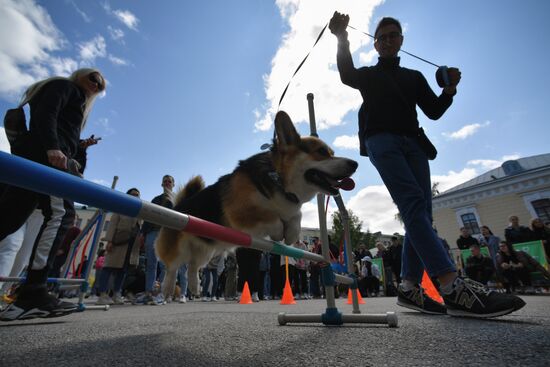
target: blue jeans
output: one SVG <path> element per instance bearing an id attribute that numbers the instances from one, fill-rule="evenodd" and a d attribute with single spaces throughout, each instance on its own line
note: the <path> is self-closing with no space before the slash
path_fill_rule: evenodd
<path id="1" fill-rule="evenodd" d="M 403 246 L 402 269 L 401 277 L 419 284 L 425 268 L 432 278 L 455 271 L 457 271 L 442 243 L 437 236 L 432 227 L 432 196 L 429 165 L 427 157 L 413 137 L 404 136 L 388 133 L 380 133 L 368 138 L 366 142 L 370 160 L 378 171 L 393 200 L 398 208 L 406 229 L 406 233 Z"/>
<path id="2" fill-rule="evenodd" d="M 187 291 L 188 282 L 187 269 L 188 268 L 187 264 L 183 264 L 178 270 L 178 280 L 180 285 L 181 291 L 181 295 L 184 296 L 186 295 Z"/>
<path id="3" fill-rule="evenodd" d="M 114 275 L 113 290 L 114 293 L 120 293 L 122 286 L 126 273 L 126 269 L 122 268 L 103 267 L 99 275 L 99 282 L 98 289 L 100 293 L 107 293 L 108 289 L 109 282 L 111 275 Z"/>
<path id="4" fill-rule="evenodd" d="M 216 295 L 217 286 L 218 282 L 218 278 L 217 269 L 211 269 L 205 268 L 204 271 L 204 283 L 202 292 L 202 296 L 205 297 L 209 296 L 211 297 L 215 297 Z M 212 288 L 210 294 L 208 291 L 210 283 L 210 279 L 212 276 Z"/>
<path id="5" fill-rule="evenodd" d="M 154 283 L 157 279 L 157 268 L 160 267 L 160 273 L 158 279 L 161 283 L 163 279 L 165 272 L 165 267 L 163 263 L 159 262 L 155 252 L 154 245 L 156 239 L 160 231 L 151 231 L 145 235 L 146 259 L 146 274 L 145 291 L 150 293 L 153 289 Z"/>

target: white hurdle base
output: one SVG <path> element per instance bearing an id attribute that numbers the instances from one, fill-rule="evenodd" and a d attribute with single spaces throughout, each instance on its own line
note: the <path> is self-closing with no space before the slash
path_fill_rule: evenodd
<path id="1" fill-rule="evenodd" d="M 343 323 L 355 323 L 378 324 L 386 324 L 390 327 L 397 327 L 398 323 L 398 319 L 395 312 L 388 312 L 385 314 L 345 314 L 341 315 Z M 278 314 L 278 319 L 279 325 L 283 326 L 289 323 L 323 323 L 323 314 L 287 314 L 282 312 Z"/>

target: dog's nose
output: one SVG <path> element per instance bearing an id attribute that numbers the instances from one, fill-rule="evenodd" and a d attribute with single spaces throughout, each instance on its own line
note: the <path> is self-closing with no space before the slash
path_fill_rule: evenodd
<path id="1" fill-rule="evenodd" d="M 354 172 L 357 169 L 358 165 L 359 164 L 355 161 L 350 159 L 348 159 L 347 163 L 351 170 L 352 169 Z"/>

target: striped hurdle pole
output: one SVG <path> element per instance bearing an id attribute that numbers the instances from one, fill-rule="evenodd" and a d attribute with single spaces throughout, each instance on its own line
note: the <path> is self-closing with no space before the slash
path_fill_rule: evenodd
<path id="1" fill-rule="evenodd" d="M 252 248 L 280 255 L 324 263 L 325 259 L 320 255 L 312 253 L 278 243 L 270 240 L 255 238 L 245 233 L 169 209 L 111 189 L 69 174 L 65 172 L 13 155 L 0 151 L 0 182 L 48 195 L 60 197 L 131 217 L 136 217 L 159 225 L 177 230 L 239 246 Z M 380 317 L 384 316 L 387 320 L 384 322 L 396 327 L 397 321 L 395 314 L 391 315 L 379 315 L 370 322 L 367 315 L 353 315 L 363 317 L 362 321 L 352 321 L 359 322 L 380 323 Z M 336 281 L 348 285 L 353 283 L 353 279 L 339 274 L 334 274 Z"/>

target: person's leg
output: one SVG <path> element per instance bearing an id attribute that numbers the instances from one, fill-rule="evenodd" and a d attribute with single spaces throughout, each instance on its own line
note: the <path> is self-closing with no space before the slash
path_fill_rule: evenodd
<path id="1" fill-rule="evenodd" d="M 217 269 L 210 269 L 211 274 L 212 282 L 211 296 L 210 296 L 212 300 L 216 300 L 217 299 L 216 297 L 218 285 L 218 276 Z"/>
<path id="2" fill-rule="evenodd" d="M 114 269 L 110 267 L 103 267 L 100 273 L 99 278 L 98 290 L 100 293 L 100 295 L 106 295 L 108 290 L 109 281 L 113 272 Z"/>
<path id="3" fill-rule="evenodd" d="M 180 286 L 181 292 L 180 301 L 181 303 L 185 303 L 187 299 L 186 297 L 188 285 L 187 264 L 182 264 L 180 268 L 178 270 L 178 279 Z"/>
<path id="4" fill-rule="evenodd" d="M 209 293 L 208 291 L 210 286 L 211 273 L 208 268 L 204 268 L 203 271 L 203 286 L 201 294 L 204 300 L 208 297 Z"/>
<path id="5" fill-rule="evenodd" d="M 402 278 L 417 283 L 421 282 L 424 267 L 426 267 L 429 275 L 435 277 L 455 273 L 456 269 L 447 254 L 432 227 L 431 204 L 431 192 L 430 173 L 428 161 L 425 155 L 411 138 L 384 133 L 380 133 L 367 139 L 367 145 L 369 152 L 369 158 L 376 168 L 389 191 L 400 212 L 407 231 L 408 240 L 404 244 L 402 267 Z"/>
<path id="6" fill-rule="evenodd" d="M 157 272 L 158 260 L 155 253 L 154 244 L 158 234 L 158 231 L 151 231 L 153 232 L 148 232 L 145 236 L 146 265 L 146 276 L 145 291 L 149 294 L 152 292 L 154 284 L 156 280 L 157 276 Z"/>
<path id="7" fill-rule="evenodd" d="M 0 241 L 0 276 L 8 276 L 11 271 L 17 254 L 22 245 L 26 226 L 26 223 L 16 231 L 6 237 Z M 3 283 L 0 283 L 0 285 L 3 289 Z"/>

